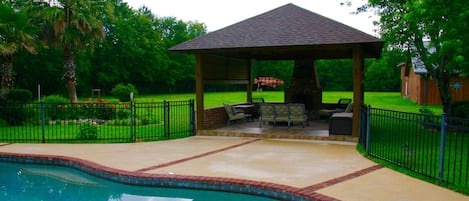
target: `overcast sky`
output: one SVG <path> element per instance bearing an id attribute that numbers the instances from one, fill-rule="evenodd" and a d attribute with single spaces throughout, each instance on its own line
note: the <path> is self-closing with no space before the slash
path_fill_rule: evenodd
<path id="1" fill-rule="evenodd" d="M 377 35 L 374 31 L 373 20 L 377 20 L 368 13 L 364 13 L 357 15 L 349 14 L 355 10 L 355 7 L 341 6 L 340 3 L 346 0 L 123 0 L 136 9 L 144 5 L 150 8 L 153 13 L 160 17 L 172 16 L 185 21 L 197 21 L 205 24 L 209 32 L 217 30 L 249 18 L 271 10 L 284 5 L 291 3 L 316 13 L 332 19 L 377 37 Z M 361 0 L 355 0 L 357 6 L 363 1 Z"/>

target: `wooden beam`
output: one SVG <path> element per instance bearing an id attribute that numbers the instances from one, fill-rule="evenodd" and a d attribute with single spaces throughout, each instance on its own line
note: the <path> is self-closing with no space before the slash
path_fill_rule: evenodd
<path id="1" fill-rule="evenodd" d="M 220 56 L 206 55 L 202 56 L 203 63 L 203 67 L 204 79 L 206 81 L 211 80 L 219 82 L 224 81 L 228 83 L 231 81 L 237 81 L 242 80 L 247 81 L 242 84 L 247 84 L 249 67 L 248 62 L 249 64 L 249 59 L 237 59 L 228 57 Z"/>
<path id="2" fill-rule="evenodd" d="M 245 102 L 251 102 L 252 98 L 252 88 L 253 84 L 252 71 L 252 64 L 251 60 L 248 60 L 247 64 L 248 74 L 247 92 L 247 101 Z"/>
<path id="3" fill-rule="evenodd" d="M 360 118 L 361 106 L 364 102 L 364 84 L 363 86 L 364 78 L 364 60 L 362 47 L 358 46 L 353 48 L 353 52 L 352 56 L 353 62 L 353 72 L 354 76 L 353 87 L 353 119 L 352 136 L 359 137 L 360 125 Z"/>
<path id="4" fill-rule="evenodd" d="M 202 66 L 203 62 L 202 57 L 201 55 L 196 55 L 196 130 L 203 130 L 204 128 L 204 76 Z"/>

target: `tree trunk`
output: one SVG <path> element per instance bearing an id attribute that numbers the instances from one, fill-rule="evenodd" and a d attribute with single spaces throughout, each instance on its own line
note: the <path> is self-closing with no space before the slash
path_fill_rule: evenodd
<path id="1" fill-rule="evenodd" d="M 75 103 L 79 101 L 77 99 L 76 86 L 76 77 L 75 66 L 74 61 L 73 46 L 72 44 L 65 44 L 64 51 L 64 73 L 63 78 L 65 81 L 69 99 L 71 103 Z"/>
<path id="2" fill-rule="evenodd" d="M 0 69 L 1 81 L 0 98 L 2 99 L 6 99 L 9 92 L 14 83 L 13 74 L 13 59 L 12 55 L 5 55 L 3 58 L 4 60 L 2 65 Z"/>
<path id="3" fill-rule="evenodd" d="M 447 72 L 448 70 L 441 68 L 439 68 L 436 72 L 436 77 L 437 85 L 439 90 L 441 102 L 442 102 L 443 112 L 449 115 L 451 115 L 452 95 L 450 81 L 451 77 L 451 73 Z"/>

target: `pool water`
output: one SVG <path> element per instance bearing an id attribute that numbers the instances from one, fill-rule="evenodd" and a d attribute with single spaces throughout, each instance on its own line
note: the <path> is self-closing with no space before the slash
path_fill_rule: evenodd
<path id="1" fill-rule="evenodd" d="M 117 183 L 94 177 L 85 173 L 72 169 L 63 167 L 8 163 L 0 162 L 0 200 L 5 201 L 76 201 L 209 201 L 213 200 L 234 201 L 272 201 L 273 199 L 241 194 L 213 191 L 204 191 L 198 190 L 136 186 Z"/>

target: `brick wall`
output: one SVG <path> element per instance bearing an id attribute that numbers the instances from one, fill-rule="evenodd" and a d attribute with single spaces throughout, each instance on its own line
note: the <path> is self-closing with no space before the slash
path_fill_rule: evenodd
<path id="1" fill-rule="evenodd" d="M 210 129 L 222 127 L 227 125 L 228 117 L 224 108 L 224 106 L 218 106 L 220 107 L 216 107 L 205 109 L 204 112 L 204 128 L 206 129 Z M 241 103 L 237 104 L 232 104 L 234 105 L 238 105 L 247 104 L 249 103 Z"/>
<path id="2" fill-rule="evenodd" d="M 228 119 L 228 115 L 227 115 L 225 110 L 223 106 L 221 106 L 219 107 L 209 108 L 204 110 L 204 125 L 205 129 L 215 128 L 225 126 Z"/>

